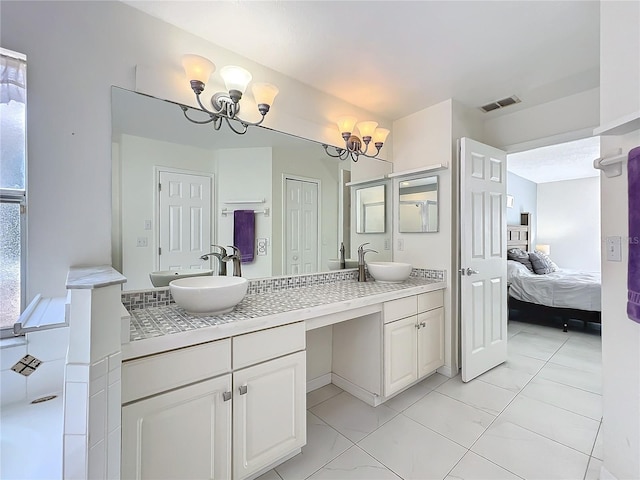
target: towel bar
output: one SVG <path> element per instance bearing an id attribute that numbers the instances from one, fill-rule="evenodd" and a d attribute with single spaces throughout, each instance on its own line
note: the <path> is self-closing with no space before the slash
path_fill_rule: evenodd
<path id="1" fill-rule="evenodd" d="M 622 153 L 622 149 L 618 149 L 618 154 L 608 157 L 604 157 L 593 160 L 593 167 L 596 169 L 602 170 L 608 178 L 619 176 L 622 174 L 622 163 L 627 160 L 627 155 Z"/>
<path id="2" fill-rule="evenodd" d="M 254 213 L 259 214 L 264 214 L 265 217 L 268 217 L 270 213 L 270 209 L 268 208 L 263 209 L 265 210 L 254 210 Z M 222 216 L 226 216 L 233 213 L 234 211 L 235 210 L 230 210 L 226 208 L 224 208 L 220 211 Z M 255 203 L 257 202 L 252 202 Z"/>
<path id="3" fill-rule="evenodd" d="M 222 203 L 227 204 L 246 204 L 261 203 L 265 203 L 266 199 L 262 198 L 264 199 L 254 200 L 233 200 L 225 201 Z"/>

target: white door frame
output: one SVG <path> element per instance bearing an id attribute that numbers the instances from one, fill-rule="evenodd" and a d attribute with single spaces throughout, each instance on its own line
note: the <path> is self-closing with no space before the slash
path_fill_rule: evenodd
<path id="1" fill-rule="evenodd" d="M 286 237 L 286 229 L 287 225 L 285 212 L 286 212 L 287 193 L 286 188 L 286 182 L 288 179 L 317 184 L 318 194 L 318 206 L 317 227 L 318 231 L 317 248 L 317 263 L 319 270 L 321 266 L 322 246 L 321 240 L 322 236 L 322 183 L 320 179 L 285 173 L 283 173 L 281 186 L 282 198 L 281 212 L 283 212 L 282 219 L 282 247 L 281 245 L 282 259 L 281 272 L 286 272 L 286 243 L 284 240 Z"/>
<path id="2" fill-rule="evenodd" d="M 153 168 L 153 176 L 154 184 L 153 193 L 154 219 L 155 225 L 153 229 L 153 236 L 154 260 L 155 270 L 160 270 L 160 255 L 158 255 L 160 234 L 160 198 L 158 185 L 160 184 L 160 172 L 194 175 L 211 178 L 211 205 L 210 240 L 213 244 L 217 230 L 216 213 L 216 194 L 215 175 L 211 172 L 206 172 L 155 165 Z"/>

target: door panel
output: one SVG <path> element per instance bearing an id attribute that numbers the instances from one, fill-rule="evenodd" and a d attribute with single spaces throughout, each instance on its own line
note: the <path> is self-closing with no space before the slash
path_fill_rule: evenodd
<path id="1" fill-rule="evenodd" d="M 286 220 L 285 231 L 286 242 L 284 246 L 285 274 L 299 274 L 316 272 L 318 268 L 319 238 L 319 226 L 318 184 L 316 183 L 286 178 L 285 184 L 286 193 L 285 216 Z"/>
<path id="2" fill-rule="evenodd" d="M 418 376 L 417 341 L 417 315 L 400 320 L 395 321 L 384 325 L 384 395 L 388 396 L 398 391 L 417 380 Z"/>
<path id="3" fill-rule="evenodd" d="M 418 315 L 418 322 L 421 328 L 418 331 L 418 378 L 425 376 L 444 365 L 444 308 L 441 307 Z"/>
<path id="4" fill-rule="evenodd" d="M 160 189 L 159 196 L 159 212 L 158 216 L 159 234 L 159 270 L 190 269 L 201 269 L 205 264 L 199 258 L 208 252 L 211 241 L 212 182 L 210 176 L 204 176 L 160 171 L 159 176 Z"/>
<path id="5" fill-rule="evenodd" d="M 231 401 L 224 401 L 222 393 L 231 391 L 231 374 L 165 393 L 122 407 L 122 479 L 199 479 L 208 478 L 221 480 L 231 478 Z"/>
<path id="6" fill-rule="evenodd" d="M 462 379 L 466 382 L 505 361 L 507 356 L 506 265 L 506 222 L 505 218 L 506 200 L 506 154 L 499 150 L 464 137 L 460 143 L 461 184 L 460 189 L 460 219 L 461 313 Z"/>
<path id="7" fill-rule="evenodd" d="M 234 478 L 239 479 L 245 478 L 301 447 L 306 443 L 306 380 L 305 376 L 306 358 L 305 351 L 293 354 L 253 366 L 233 373 L 234 424 L 233 428 L 234 456 Z"/>

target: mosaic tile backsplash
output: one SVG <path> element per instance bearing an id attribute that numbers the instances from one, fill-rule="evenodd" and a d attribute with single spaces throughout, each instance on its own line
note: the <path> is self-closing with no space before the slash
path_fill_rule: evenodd
<path id="1" fill-rule="evenodd" d="M 287 276 L 250 280 L 247 294 L 268 293 L 297 288 L 322 285 L 357 279 L 357 269 L 352 269 L 344 270 L 312 274 L 305 275 Z M 169 305 L 174 303 L 169 287 L 145 291 L 123 292 L 121 296 L 122 305 L 129 311 Z M 440 281 L 444 281 L 444 271 L 414 268 L 411 273 L 411 277 L 428 279 Z"/>

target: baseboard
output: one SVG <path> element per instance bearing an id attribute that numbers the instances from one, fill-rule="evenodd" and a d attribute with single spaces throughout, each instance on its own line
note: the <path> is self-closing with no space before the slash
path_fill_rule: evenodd
<path id="1" fill-rule="evenodd" d="M 603 463 L 600 469 L 600 474 L 599 479 L 602 480 L 619 480 L 605 468 Z"/>
<path id="2" fill-rule="evenodd" d="M 306 392 L 308 393 L 331 383 L 332 379 L 332 373 L 328 373 L 308 381 L 306 385 Z"/>
<path id="3" fill-rule="evenodd" d="M 451 367 L 446 365 L 437 369 L 436 372 L 441 374 L 449 378 L 451 378 L 458 374 L 455 371 L 455 375 Z"/>
<path id="4" fill-rule="evenodd" d="M 382 400 L 380 396 L 372 393 L 358 386 L 338 375 L 332 372 L 331 377 L 331 382 L 335 385 L 359 399 L 370 405 L 375 407 L 382 403 Z"/>

